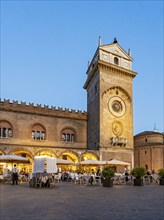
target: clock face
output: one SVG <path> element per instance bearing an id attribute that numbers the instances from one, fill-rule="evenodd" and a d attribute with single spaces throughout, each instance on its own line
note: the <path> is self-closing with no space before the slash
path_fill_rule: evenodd
<path id="1" fill-rule="evenodd" d="M 124 102 L 121 98 L 117 96 L 114 96 L 110 98 L 108 104 L 109 112 L 110 110 L 111 114 L 117 117 L 121 117 L 125 114 L 126 110 L 126 107 Z"/>
<path id="2" fill-rule="evenodd" d="M 117 112 L 117 113 L 122 111 L 122 107 L 121 103 L 117 100 L 115 100 L 114 102 L 113 100 L 112 107 L 113 111 Z"/>

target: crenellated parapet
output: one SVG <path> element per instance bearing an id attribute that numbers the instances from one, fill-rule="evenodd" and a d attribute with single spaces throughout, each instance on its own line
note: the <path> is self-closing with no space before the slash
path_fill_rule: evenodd
<path id="1" fill-rule="evenodd" d="M 22 102 L 21 100 L 20 104 L 18 101 L 11 101 L 8 99 L 7 101 L 6 99 L 2 100 L 0 98 L 0 110 L 8 111 L 21 112 L 21 113 L 36 114 L 45 115 L 54 117 L 71 118 L 85 120 L 87 119 L 87 113 L 84 111 L 71 109 L 67 108 L 57 107 L 46 105 L 42 106 L 41 104 L 34 105 L 34 103 L 30 103 Z"/>

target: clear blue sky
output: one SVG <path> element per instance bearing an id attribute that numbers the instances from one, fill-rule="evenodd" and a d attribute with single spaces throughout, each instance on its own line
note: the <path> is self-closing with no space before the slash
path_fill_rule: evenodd
<path id="1" fill-rule="evenodd" d="M 1 1 L 1 98 L 6 99 L 30 102 L 39 104 L 73 109 L 86 110 L 86 92 L 83 88 L 86 77 L 87 63 L 92 57 L 98 45 L 98 37 L 102 36 L 102 44 L 112 43 L 114 37 L 117 37 L 119 44 L 127 51 L 130 47 L 133 59 L 133 70 L 139 73 L 133 82 L 134 126 L 134 134 L 147 130 L 153 130 L 155 122 L 157 130 L 164 131 L 163 102 L 164 67 L 163 63 L 164 57 L 163 25 L 164 21 L 164 1 L 55 1 Z"/>

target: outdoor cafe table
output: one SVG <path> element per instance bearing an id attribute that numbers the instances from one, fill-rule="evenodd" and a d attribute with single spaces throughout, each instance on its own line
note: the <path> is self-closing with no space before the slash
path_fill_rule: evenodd
<path id="1" fill-rule="evenodd" d="M 89 184 L 89 181 L 91 177 L 91 175 L 87 175 L 86 174 L 82 175 L 82 178 L 85 184 L 85 185 Z"/>
<path id="2" fill-rule="evenodd" d="M 51 187 L 49 186 L 55 185 L 55 176 L 50 174 L 42 173 L 33 173 L 31 178 L 29 182 L 30 187 L 35 187 L 33 188 L 42 187 Z"/>
<path id="3" fill-rule="evenodd" d="M 90 183 L 90 178 L 93 177 L 93 185 L 94 185 L 98 182 L 101 186 L 101 176 L 97 176 L 92 174 L 82 174 L 84 175 L 80 175 L 79 178 L 79 182 L 80 184 L 89 185 Z"/>

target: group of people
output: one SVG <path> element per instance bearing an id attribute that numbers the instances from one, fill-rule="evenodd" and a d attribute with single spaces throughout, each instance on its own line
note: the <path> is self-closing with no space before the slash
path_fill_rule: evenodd
<path id="1" fill-rule="evenodd" d="M 88 182 L 92 185 L 93 185 L 94 178 L 93 177 L 96 176 L 95 178 L 99 178 L 97 177 L 101 176 L 101 172 L 99 168 L 96 173 L 95 173 L 93 169 L 92 168 L 91 175 Z"/>
<path id="2" fill-rule="evenodd" d="M 159 180 L 157 172 L 156 173 L 153 169 L 152 171 L 147 171 L 146 173 L 145 180 L 147 180 L 151 183 L 156 182 L 154 183 L 158 183 Z"/>
<path id="3" fill-rule="evenodd" d="M 85 175 L 85 174 L 90 176 L 88 183 L 89 182 L 92 186 L 93 184 L 94 178 L 92 177 L 97 176 L 101 176 L 101 173 L 99 168 L 96 173 L 92 168 L 91 172 L 87 173 L 84 172 L 84 173 L 72 171 L 68 172 L 70 171 L 63 171 L 61 175 L 61 180 L 64 181 L 68 181 L 66 182 L 73 181 L 74 181 L 78 178 L 79 174 L 81 174 Z"/>
<path id="4" fill-rule="evenodd" d="M 72 181 L 76 180 L 77 177 L 78 179 L 78 174 L 80 173 L 73 171 L 67 172 L 69 171 L 63 171 L 63 173 L 60 169 L 58 172 L 59 173 L 61 173 L 60 180 L 65 181 Z M 18 185 L 19 172 L 16 164 L 14 164 L 14 168 L 13 166 L 11 174 L 12 176 L 12 185 Z M 93 169 L 92 169 L 90 173 L 89 174 L 90 177 L 88 182 L 92 185 L 94 180 L 94 175 L 95 177 L 95 178 L 99 176 L 101 176 L 101 172 L 99 168 L 96 173 Z M 157 175 L 154 170 L 151 172 L 147 171 L 147 173 L 146 178 L 147 176 L 150 180 L 150 182 L 153 182 L 153 176 Z M 128 181 L 130 176 L 127 171 L 126 171 L 124 175 L 125 175 L 125 179 L 126 183 Z M 19 173 L 25 176 L 28 175 L 22 171 Z M 27 177 L 28 179 L 28 176 Z"/>

